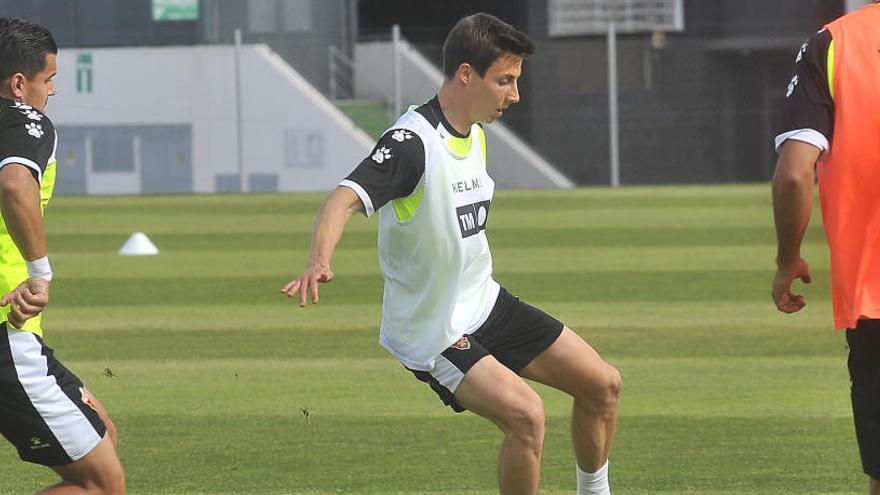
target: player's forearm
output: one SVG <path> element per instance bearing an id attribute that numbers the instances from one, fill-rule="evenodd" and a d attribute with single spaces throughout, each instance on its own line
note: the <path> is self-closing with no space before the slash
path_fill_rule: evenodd
<path id="1" fill-rule="evenodd" d="M 25 260 L 31 261 L 46 256 L 46 249 L 43 220 L 41 214 L 39 188 L 38 184 L 25 168 L 13 165 L 9 165 L 0 170 L 0 210 L 9 233 Z"/>
<path id="2" fill-rule="evenodd" d="M 787 145 L 780 157 L 773 180 L 772 187 L 775 225 L 777 237 L 777 264 L 784 264 L 792 262 L 800 258 L 800 248 L 812 213 L 814 178 L 813 167 L 820 151 L 810 145 L 800 143 L 791 147 Z"/>
<path id="3" fill-rule="evenodd" d="M 352 200 L 353 191 L 344 187 L 337 187 L 323 204 L 316 217 L 313 233 L 310 257 L 310 262 L 328 267 L 336 247 L 341 237 L 346 223 L 359 210 L 357 206 L 361 203 L 354 204 Z"/>
<path id="4" fill-rule="evenodd" d="M 800 249 L 809 221 L 812 209 L 812 187 L 804 188 L 798 185 L 789 184 L 780 186 L 774 182 L 773 194 L 774 198 L 774 212 L 777 240 L 777 264 L 785 264 L 800 258 Z"/>

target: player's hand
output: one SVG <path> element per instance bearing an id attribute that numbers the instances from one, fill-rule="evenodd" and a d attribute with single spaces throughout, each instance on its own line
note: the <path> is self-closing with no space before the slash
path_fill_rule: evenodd
<path id="1" fill-rule="evenodd" d="M 289 298 L 293 298 L 296 293 L 299 292 L 299 307 L 306 307 L 308 294 L 311 294 L 312 303 L 317 304 L 319 300 L 319 294 L 318 283 L 329 283 L 334 278 L 334 274 L 328 264 L 314 262 L 310 262 L 306 269 L 300 276 L 284 285 L 280 291 Z"/>
<path id="2" fill-rule="evenodd" d="M 17 328 L 21 328 L 27 320 L 36 316 L 41 313 L 48 303 L 49 299 L 49 288 L 50 282 L 41 278 L 28 278 L 12 291 L 5 295 L 0 300 L 0 305 L 5 306 L 10 306 L 10 311 L 7 317 L 10 324 Z"/>
<path id="3" fill-rule="evenodd" d="M 778 309 L 785 313 L 794 313 L 806 306 L 806 301 L 803 295 L 791 293 L 791 287 L 795 279 L 799 279 L 807 284 L 811 283 L 811 276 L 809 272 L 809 267 L 806 261 L 798 257 L 795 261 L 786 263 L 778 263 L 777 270 L 773 282 L 771 295 Z"/>

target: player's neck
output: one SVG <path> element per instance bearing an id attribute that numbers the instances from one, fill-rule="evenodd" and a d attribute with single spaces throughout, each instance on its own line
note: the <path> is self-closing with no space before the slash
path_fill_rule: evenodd
<path id="1" fill-rule="evenodd" d="M 438 99 L 442 113 L 451 126 L 460 134 L 466 136 L 470 133 L 470 129 L 474 122 L 470 120 L 467 109 L 466 100 L 456 95 L 456 89 L 448 82 L 445 81 L 438 92 Z"/>

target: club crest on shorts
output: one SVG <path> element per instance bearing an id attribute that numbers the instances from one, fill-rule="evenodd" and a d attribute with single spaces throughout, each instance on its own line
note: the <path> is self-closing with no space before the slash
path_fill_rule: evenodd
<path id="1" fill-rule="evenodd" d="M 81 401 L 97 412 L 93 399 L 91 395 L 87 394 L 83 387 L 78 387 L 81 394 Z"/>
<path id="2" fill-rule="evenodd" d="M 449 347 L 459 350 L 466 350 L 470 349 L 471 345 L 469 341 L 466 336 L 463 336 Z"/>

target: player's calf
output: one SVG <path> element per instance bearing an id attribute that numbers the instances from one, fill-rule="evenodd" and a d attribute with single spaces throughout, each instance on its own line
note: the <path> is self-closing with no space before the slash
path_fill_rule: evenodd
<path id="1" fill-rule="evenodd" d="M 606 493 L 607 481 L 608 457 L 617 420 L 619 399 L 622 388 L 622 380 L 618 371 L 610 365 L 603 364 L 601 373 L 592 375 L 593 380 L 587 381 L 574 395 L 572 426 L 573 441 L 578 464 L 578 483 L 580 488 L 598 484 L 598 491 L 586 491 L 582 493 Z"/>
<path id="2" fill-rule="evenodd" d="M 512 407 L 507 408 L 502 416 L 493 420 L 506 435 L 499 452 L 498 473 L 500 493 L 504 495 L 533 495 L 538 493 L 545 424 L 545 418 L 542 401 L 535 393 L 526 400 L 517 401 Z"/>

